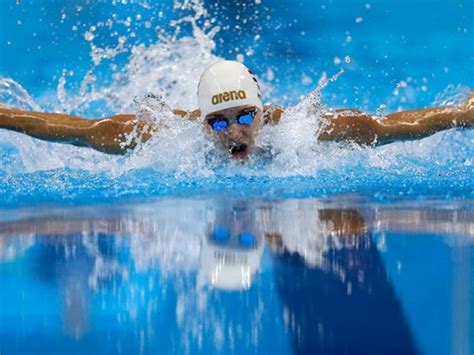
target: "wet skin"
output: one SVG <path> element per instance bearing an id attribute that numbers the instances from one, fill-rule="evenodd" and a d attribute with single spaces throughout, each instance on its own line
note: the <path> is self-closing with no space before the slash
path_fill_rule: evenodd
<path id="1" fill-rule="evenodd" d="M 263 114 L 262 110 L 255 107 L 246 105 L 247 106 L 240 106 L 214 112 L 207 115 L 204 120 L 205 127 L 212 140 L 222 149 L 229 152 L 230 155 L 235 158 L 245 158 L 253 149 L 255 137 L 260 129 L 263 125 Z M 231 122 L 240 114 L 254 110 L 256 111 L 254 119 L 251 125 L 243 125 L 236 122 L 232 123 L 226 128 L 220 131 L 214 131 L 208 121 L 208 120 L 218 118 L 227 118 Z"/>
<path id="2" fill-rule="evenodd" d="M 351 142 L 363 145 L 376 146 L 397 141 L 420 139 L 440 131 L 455 128 L 469 128 L 474 126 L 474 90 L 467 99 L 458 107 L 429 108 L 392 113 L 382 117 L 377 117 L 354 109 L 340 109 L 322 113 L 323 120 L 315 139 L 323 141 L 336 141 Z M 125 114 L 97 120 L 91 120 L 64 114 L 24 111 L 0 107 L 0 128 L 20 132 L 39 139 L 54 142 L 66 143 L 91 148 L 109 154 L 125 154 L 140 143 L 149 140 L 160 127 L 151 122 L 139 119 L 135 115 Z M 253 123 L 249 126 L 233 124 L 223 131 L 214 132 L 204 119 L 205 128 L 215 143 L 236 158 L 245 158 L 252 149 L 255 137 L 262 125 L 268 122 L 278 123 L 284 111 L 281 107 L 270 111 L 266 106 L 263 112 L 259 109 Z M 220 115 L 233 119 L 246 106 L 239 107 L 213 112 L 212 115 Z M 189 111 L 172 110 L 173 113 L 187 119 L 195 119 L 200 117 L 200 110 Z"/>

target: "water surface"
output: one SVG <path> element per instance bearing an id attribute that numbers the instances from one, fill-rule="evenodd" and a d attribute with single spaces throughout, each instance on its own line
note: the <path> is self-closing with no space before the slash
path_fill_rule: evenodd
<path id="1" fill-rule="evenodd" d="M 0 216 L 0 278 L 3 282 L 0 297 L 0 353 L 144 353 L 258 353 L 437 354 L 468 354 L 474 350 L 474 314 L 472 274 L 474 267 L 474 202 L 470 200 L 441 200 L 376 202 L 360 195 L 347 195 L 323 199 L 287 199 L 277 200 L 236 198 L 166 199 L 144 202 L 65 207 L 2 209 Z"/>

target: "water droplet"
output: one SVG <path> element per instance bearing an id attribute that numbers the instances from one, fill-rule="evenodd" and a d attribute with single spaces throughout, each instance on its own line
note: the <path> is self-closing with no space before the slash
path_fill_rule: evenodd
<path id="1" fill-rule="evenodd" d="M 88 31 L 84 33 L 84 37 L 86 41 L 91 41 L 95 38 L 94 34 Z"/>
<path id="2" fill-rule="evenodd" d="M 266 73 L 265 76 L 268 81 L 272 81 L 274 78 L 274 73 L 272 69 L 268 68 Z"/>
<path id="3" fill-rule="evenodd" d="M 308 74 L 303 73 L 301 79 L 301 83 L 304 85 L 309 85 L 313 82 L 312 78 L 307 75 Z"/>

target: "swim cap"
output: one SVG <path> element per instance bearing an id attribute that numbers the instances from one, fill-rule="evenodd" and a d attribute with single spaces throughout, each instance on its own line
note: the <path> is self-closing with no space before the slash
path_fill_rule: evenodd
<path id="1" fill-rule="evenodd" d="M 262 104 L 259 85 L 255 76 L 246 66 L 239 62 L 233 61 L 222 61 L 211 65 L 204 72 L 201 76 L 198 87 L 198 101 L 200 110 L 203 117 L 212 112 L 243 105 L 252 105 L 262 109 Z"/>

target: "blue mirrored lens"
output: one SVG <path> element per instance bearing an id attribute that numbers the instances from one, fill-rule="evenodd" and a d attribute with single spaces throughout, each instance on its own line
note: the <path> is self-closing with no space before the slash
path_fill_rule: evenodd
<path id="1" fill-rule="evenodd" d="M 215 121 L 212 125 L 213 130 L 218 131 L 224 130 L 228 125 L 227 121 L 223 120 L 217 120 L 219 121 Z"/>
<path id="2" fill-rule="evenodd" d="M 251 125 L 254 120 L 253 114 L 247 113 L 238 117 L 238 122 L 243 125 Z"/>
<path id="3" fill-rule="evenodd" d="M 254 234 L 250 232 L 244 232 L 239 235 L 239 242 L 241 246 L 247 248 L 251 248 L 255 247 L 256 243 L 256 238 Z"/>
<path id="4" fill-rule="evenodd" d="M 224 242 L 230 239 L 230 232 L 224 228 L 220 227 L 216 227 L 212 235 L 213 239 L 216 241 L 220 242 Z"/>

